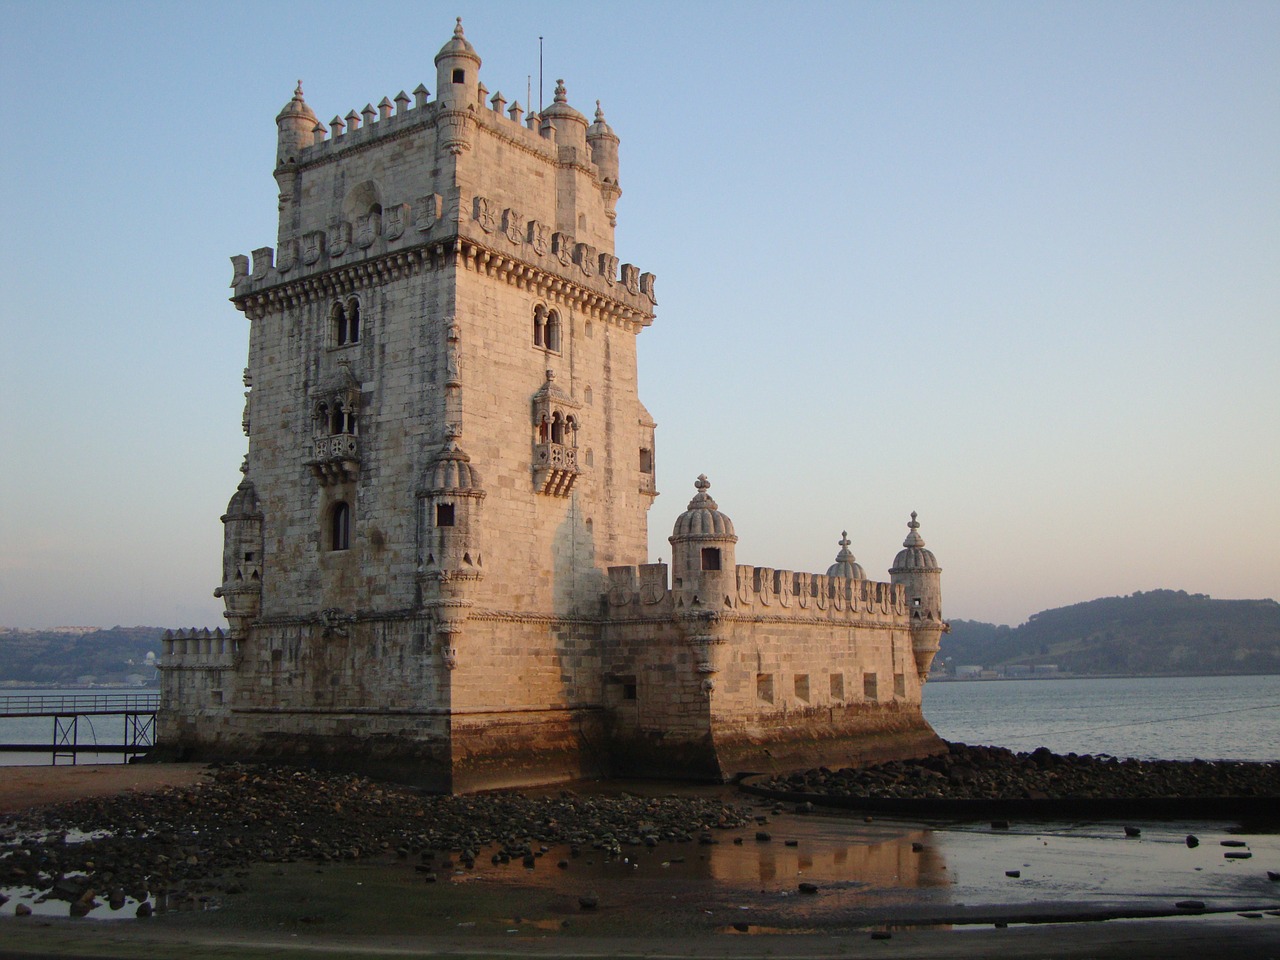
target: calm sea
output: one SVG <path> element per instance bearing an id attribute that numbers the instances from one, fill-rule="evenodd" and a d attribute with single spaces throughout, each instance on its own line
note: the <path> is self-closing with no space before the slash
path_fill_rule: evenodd
<path id="1" fill-rule="evenodd" d="M 925 689 L 924 715 L 943 738 L 954 741 L 997 745 L 1020 751 L 1045 746 L 1058 753 L 1074 752 L 1144 758 L 1280 760 L 1280 676 L 1074 679 L 930 682 Z M 0 719 L 0 743 L 50 743 L 52 736 L 52 718 Z M 121 717 L 82 718 L 79 739 L 81 743 L 119 744 L 123 741 L 124 723 Z M 48 764 L 48 753 L 0 753 L 0 765 Z M 119 754 L 82 754 L 79 763 L 120 762 Z M 3 690 L 0 696 L 46 693 L 82 694 L 86 691 Z"/>
<path id="2" fill-rule="evenodd" d="M 1280 675 L 1265 676 L 1077 679 L 942 682 L 925 685 L 924 715 L 944 739 L 975 744 L 993 744 L 1024 752 L 1043 745 L 1058 753 L 1076 752 L 1138 758 L 1280 760 Z"/>

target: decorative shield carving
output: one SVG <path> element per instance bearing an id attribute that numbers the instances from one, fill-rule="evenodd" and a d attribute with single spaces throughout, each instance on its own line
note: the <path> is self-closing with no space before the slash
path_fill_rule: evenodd
<path id="1" fill-rule="evenodd" d="M 373 244 L 380 232 L 381 224 L 381 216 L 376 213 L 371 213 L 359 219 L 354 243 L 361 249 L 367 249 Z"/>
<path id="2" fill-rule="evenodd" d="M 473 203 L 473 218 L 486 233 L 493 232 L 497 225 L 496 206 L 487 197 L 475 196 Z"/>
<path id="3" fill-rule="evenodd" d="M 812 575 L 812 581 L 814 588 L 815 605 L 818 610 L 825 611 L 829 605 L 829 585 L 828 578 L 824 575 Z"/>
<path id="4" fill-rule="evenodd" d="M 808 609 L 812 596 L 812 575 L 809 573 L 801 572 L 797 574 L 797 587 L 796 591 L 797 605 L 802 609 Z"/>
<path id="5" fill-rule="evenodd" d="M 614 285 L 618 280 L 619 258 L 608 254 L 599 254 L 599 273 L 610 286 Z"/>
<path id="6" fill-rule="evenodd" d="M 318 231 L 314 231 L 304 235 L 302 239 L 302 257 L 303 263 L 309 266 L 314 265 L 320 258 L 324 249 L 325 233 Z"/>
<path id="7" fill-rule="evenodd" d="M 558 232 L 552 234 L 552 253 L 564 267 L 570 265 L 573 261 L 573 255 L 575 244 L 573 236 Z"/>
<path id="8" fill-rule="evenodd" d="M 658 565 L 645 565 L 640 568 L 640 598 L 642 603 L 650 605 L 661 602 L 666 594 L 666 569 Z"/>
<path id="9" fill-rule="evenodd" d="M 593 246 L 583 243 L 577 243 L 575 247 L 575 260 L 585 276 L 593 276 L 598 268 L 598 252 Z"/>
<path id="10" fill-rule="evenodd" d="M 738 565 L 736 570 L 738 599 L 741 604 L 750 606 L 753 602 L 754 596 L 754 568 L 748 565 Z"/>
<path id="11" fill-rule="evenodd" d="M 533 220 L 528 223 L 527 241 L 539 256 L 545 255 L 550 247 L 551 233 L 548 227 L 539 221 Z"/>
<path id="12" fill-rule="evenodd" d="M 793 592 L 793 580 L 794 574 L 790 571 L 779 571 L 777 575 L 776 595 L 781 607 L 790 608 Z"/>
<path id="13" fill-rule="evenodd" d="M 773 597 L 773 582 L 774 570 L 770 568 L 757 568 L 755 582 L 757 597 L 760 603 L 765 606 L 771 605 Z"/>
<path id="14" fill-rule="evenodd" d="M 622 281 L 625 288 L 629 293 L 635 294 L 639 294 L 639 282 L 640 272 L 638 268 L 633 265 L 628 263 L 624 263 L 621 268 Z"/>
<path id="15" fill-rule="evenodd" d="M 514 244 L 519 245 L 524 242 L 525 232 L 525 223 L 522 213 L 512 208 L 505 208 L 503 215 L 503 221 L 502 226 L 503 232 L 509 241 Z"/>
<path id="16" fill-rule="evenodd" d="M 351 223 L 343 221 L 339 221 L 329 225 L 327 236 L 327 246 L 331 256 L 342 256 L 348 249 L 351 239 Z"/>
<path id="17" fill-rule="evenodd" d="M 409 204 L 403 203 L 389 207 L 384 211 L 384 232 L 386 237 L 391 240 L 395 240 L 402 236 L 410 219 L 411 211 Z"/>
<path id="18" fill-rule="evenodd" d="M 642 273 L 639 279 L 639 287 L 641 294 L 645 296 L 650 302 L 656 305 L 657 304 L 655 291 L 656 275 L 650 272 Z"/>
<path id="19" fill-rule="evenodd" d="M 265 247 L 254 250 L 252 254 L 253 262 L 253 270 L 252 275 L 255 280 L 261 280 L 265 278 L 272 268 L 272 263 L 274 252 L 271 247 Z"/>
<path id="20" fill-rule="evenodd" d="M 428 232 L 438 222 L 440 215 L 442 198 L 437 194 L 432 193 L 420 198 L 413 203 L 416 214 L 414 222 L 415 228 L 420 232 Z"/>
<path id="21" fill-rule="evenodd" d="M 296 240 L 288 240 L 279 246 L 276 268 L 282 274 L 291 271 L 297 263 L 298 255 L 298 244 Z"/>

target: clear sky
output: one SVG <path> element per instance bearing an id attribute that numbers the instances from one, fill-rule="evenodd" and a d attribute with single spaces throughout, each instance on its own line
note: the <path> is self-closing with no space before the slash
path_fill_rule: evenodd
<path id="1" fill-rule="evenodd" d="M 322 120 L 434 80 L 433 58 L 461 14 L 488 88 L 523 102 L 538 83 L 538 36 L 545 37 L 545 92 L 563 76 L 571 103 L 590 115 L 598 97 L 623 143 L 617 254 L 657 274 L 658 321 L 640 335 L 641 395 L 659 424 L 651 558 L 670 558 L 666 537 L 703 471 L 739 532 L 739 562 L 821 572 L 835 557 L 842 528 L 870 576 L 884 580 L 913 508 L 942 566 L 946 615 L 1016 624 L 1040 609 L 1161 586 L 1234 598 L 1280 595 L 1280 8 L 1276 2 L 672 3 L 0 2 L 0 88 L 7 110 L 0 146 L 0 368 L 6 400 L 0 476 L 0 625 L 220 625 L 221 514 L 239 478 L 247 321 L 228 303 L 231 255 L 276 243 L 275 118 L 299 79 Z"/>

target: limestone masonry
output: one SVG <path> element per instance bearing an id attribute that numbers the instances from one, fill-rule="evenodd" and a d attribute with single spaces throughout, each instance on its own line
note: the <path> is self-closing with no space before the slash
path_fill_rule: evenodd
<path id="1" fill-rule="evenodd" d="M 233 303 L 251 321 L 243 424 L 249 443 L 242 481 L 226 509 L 222 586 L 229 630 L 179 632 L 164 641 L 160 752 L 189 758 L 268 757 L 360 768 L 455 791 L 600 775 L 721 779 L 738 773 L 919 755 L 942 747 L 921 714 L 921 690 L 941 634 L 940 571 L 913 518 L 887 582 L 868 581 L 843 540 L 836 563 L 823 575 L 738 565 L 733 524 L 712 499 L 704 476 L 671 533 L 672 564 L 647 563 L 647 512 L 654 499 L 655 424 L 638 397 L 636 336 L 654 321 L 655 277 L 614 255 L 620 142 L 597 105 L 592 123 L 569 104 L 563 81 L 541 115 L 489 92 L 478 78 L 481 61 L 459 24 L 436 58 L 435 99 L 424 86 L 321 124 L 298 89 L 278 116 L 279 235 L 276 246 L 233 258 Z"/>

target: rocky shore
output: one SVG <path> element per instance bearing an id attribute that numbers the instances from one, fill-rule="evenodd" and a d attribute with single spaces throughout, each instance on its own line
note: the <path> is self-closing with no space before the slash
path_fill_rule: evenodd
<path id="1" fill-rule="evenodd" d="M 764 781 L 757 785 L 772 792 L 857 799 L 948 800 L 1100 800 L 1234 798 L 1280 798 L 1280 762 L 1180 761 L 1122 759 L 1104 755 L 1055 754 L 1044 748 L 1019 754 L 1004 748 L 950 743 L 948 753 L 916 760 L 888 762 L 864 768 L 814 769 Z"/>
<path id="2" fill-rule="evenodd" d="M 580 797 L 566 790 L 547 797 L 512 793 L 455 797 L 430 796 L 356 776 L 253 765 L 230 764 L 214 768 L 207 782 L 153 793 L 96 797 L 40 808 L 0 821 L 0 888 L 32 888 L 90 909 L 95 897 L 105 901 L 136 900 L 147 915 L 150 900 L 241 892 L 235 874 L 253 864 L 307 860 L 321 863 L 383 857 L 413 858 L 428 880 L 437 869 L 473 862 L 483 848 L 494 861 L 530 865 L 553 843 L 615 852 L 623 846 L 704 840 L 711 830 L 736 828 L 747 822 L 747 811 L 709 799 L 692 797 Z"/>

